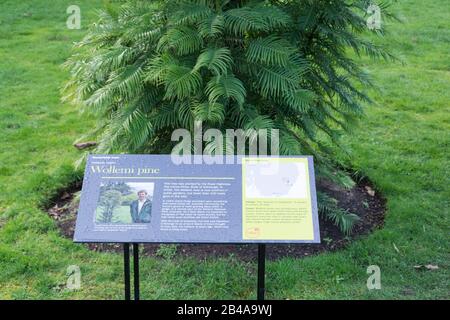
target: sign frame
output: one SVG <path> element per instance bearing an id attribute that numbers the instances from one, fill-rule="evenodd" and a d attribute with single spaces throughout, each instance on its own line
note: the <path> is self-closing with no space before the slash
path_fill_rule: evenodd
<path id="1" fill-rule="evenodd" d="M 209 168 L 209 176 L 203 177 L 211 180 L 215 180 L 214 171 L 222 167 L 222 173 L 228 170 L 233 172 L 229 177 L 236 179 L 243 177 L 244 171 L 242 162 L 252 159 L 305 159 L 307 163 L 307 173 L 310 204 L 311 208 L 311 219 L 313 238 L 305 240 L 291 239 L 244 239 L 243 231 L 244 189 L 245 184 L 242 180 L 235 183 L 234 190 L 224 197 L 230 197 L 228 211 L 234 221 L 230 222 L 230 228 L 242 229 L 242 234 L 238 235 L 236 230 L 233 234 L 233 238 L 222 239 L 210 238 L 217 236 L 211 232 L 208 238 L 203 239 L 177 238 L 171 236 L 150 238 L 145 235 L 146 230 L 143 225 L 135 225 L 141 229 L 141 234 L 137 236 L 124 236 L 124 232 L 132 234 L 135 226 L 121 226 L 125 231 L 121 233 L 122 239 L 114 236 L 101 237 L 98 231 L 96 236 L 85 236 L 84 232 L 95 225 L 95 216 L 92 215 L 94 199 L 98 197 L 98 193 L 95 189 L 100 187 L 102 179 L 97 176 L 95 181 L 93 173 L 86 170 L 83 182 L 81 198 L 74 239 L 75 243 L 154 243 L 169 244 L 173 243 L 186 244 L 196 243 L 201 244 L 244 244 L 273 243 L 284 244 L 307 243 L 320 243 L 320 235 L 313 158 L 309 156 L 255 157 L 234 157 L 234 164 L 195 164 L 187 165 L 191 173 L 197 174 L 205 168 Z M 86 167 L 87 168 L 92 164 L 92 159 L 124 159 L 142 164 L 144 157 L 153 160 L 167 159 L 171 155 L 90 155 Z M 151 181 L 155 189 L 161 188 L 157 181 L 167 182 L 160 177 L 151 176 L 139 177 L 126 177 L 125 180 L 121 175 L 108 177 L 110 180 L 131 182 L 132 181 Z M 172 164 L 163 169 L 178 168 L 178 173 L 182 172 L 184 164 L 178 165 Z M 182 178 L 186 181 L 190 181 L 192 176 L 188 176 L 176 178 Z M 112 224 L 107 226 L 116 230 Z M 91 215 L 86 215 L 86 212 L 91 212 Z M 155 196 L 160 190 L 154 192 Z M 230 232 L 224 236 L 230 236 Z"/>

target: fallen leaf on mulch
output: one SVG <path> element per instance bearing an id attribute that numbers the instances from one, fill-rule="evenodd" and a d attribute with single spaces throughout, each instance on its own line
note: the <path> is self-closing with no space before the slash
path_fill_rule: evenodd
<path id="1" fill-rule="evenodd" d="M 93 141 L 89 141 L 85 142 L 75 143 L 74 146 L 75 147 L 80 150 L 81 150 L 94 146 L 98 145 L 97 144 L 97 142 Z"/>
<path id="2" fill-rule="evenodd" d="M 56 220 L 58 220 L 60 219 L 64 209 L 59 207 L 57 206 L 59 205 L 55 205 L 55 206 L 48 210 L 50 216 Z"/>
<path id="3" fill-rule="evenodd" d="M 365 186 L 365 188 L 368 194 L 373 197 L 374 195 L 375 197 L 375 191 L 369 186 Z"/>
<path id="4" fill-rule="evenodd" d="M 68 192 L 64 192 L 62 196 L 61 197 L 62 201 L 63 200 L 70 198 L 71 196 Z"/>
<path id="5" fill-rule="evenodd" d="M 415 265 L 414 268 L 418 270 L 436 270 L 440 268 L 437 265 L 433 265 L 429 264 L 427 265 Z"/>

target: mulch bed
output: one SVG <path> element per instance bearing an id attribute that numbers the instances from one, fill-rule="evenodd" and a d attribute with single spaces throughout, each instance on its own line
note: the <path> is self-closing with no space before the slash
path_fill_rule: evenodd
<path id="1" fill-rule="evenodd" d="M 354 227 L 351 237 L 344 236 L 333 223 L 321 217 L 319 221 L 322 244 L 271 244 L 266 246 L 266 256 L 270 261 L 285 257 L 301 258 L 317 254 L 326 251 L 334 251 L 344 247 L 349 243 L 377 229 L 382 227 L 384 221 L 385 205 L 385 200 L 367 179 L 362 179 L 351 189 L 344 189 L 328 181 L 317 181 L 317 190 L 324 192 L 338 200 L 338 206 L 358 215 L 360 219 Z M 231 255 L 245 261 L 254 260 L 257 255 L 257 246 L 248 244 L 240 245 L 205 244 L 178 244 L 176 248 L 176 256 L 193 257 L 200 260 L 210 257 L 227 257 Z M 60 193 L 51 201 L 52 205 L 47 210 L 48 214 L 55 220 L 62 236 L 73 239 L 78 203 L 73 200 L 74 194 L 81 189 L 81 182 L 77 182 Z M 121 252 L 123 247 L 119 244 L 91 244 L 85 244 L 89 249 L 101 252 Z M 143 251 L 144 255 L 157 257 L 159 244 L 145 244 Z"/>

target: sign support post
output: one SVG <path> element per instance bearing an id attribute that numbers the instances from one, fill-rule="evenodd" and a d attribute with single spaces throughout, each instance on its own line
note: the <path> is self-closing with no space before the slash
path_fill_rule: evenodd
<path id="1" fill-rule="evenodd" d="M 264 244 L 258 244 L 258 269 L 257 290 L 257 300 L 264 300 L 265 296 L 265 263 L 266 245 Z"/>
<path id="2" fill-rule="evenodd" d="M 261 301 L 265 300 L 265 268 L 266 244 L 258 244 L 258 264 L 257 287 L 257 300 Z M 123 243 L 124 253 L 124 286 L 125 300 L 131 300 L 131 296 L 130 255 L 130 243 Z M 139 259 L 139 243 L 133 243 L 133 253 L 134 297 L 135 302 L 140 300 L 140 282 Z"/>
<path id="3" fill-rule="evenodd" d="M 124 292 L 125 300 L 131 300 L 131 281 L 130 258 L 130 243 L 123 243 L 124 255 Z M 134 300 L 140 300 L 140 285 L 139 262 L 139 243 L 132 243 L 133 251 L 133 264 L 134 286 Z"/>
<path id="4" fill-rule="evenodd" d="M 124 288 L 125 300 L 131 300 L 130 279 L 130 247 L 129 243 L 125 243 L 123 244 L 124 254 Z"/>
<path id="5" fill-rule="evenodd" d="M 134 298 L 136 301 L 140 300 L 140 284 L 139 265 L 139 244 L 137 243 L 133 243 L 133 255 L 134 261 L 133 259 L 134 277 Z"/>

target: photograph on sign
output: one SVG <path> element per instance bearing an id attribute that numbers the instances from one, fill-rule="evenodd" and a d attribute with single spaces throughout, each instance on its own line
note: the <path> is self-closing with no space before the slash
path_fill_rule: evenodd
<path id="1" fill-rule="evenodd" d="M 312 157 L 301 156 L 283 157 L 234 157 L 232 162 L 218 163 L 196 161 L 185 163 L 174 162 L 170 155 L 91 155 L 87 162 L 76 226 L 74 240 L 81 242 L 227 243 L 319 243 L 320 239 Z"/>
<path id="2" fill-rule="evenodd" d="M 97 203 L 95 224 L 123 223 L 150 223 L 151 218 L 154 183 L 113 182 L 101 183 L 99 198 Z"/>

